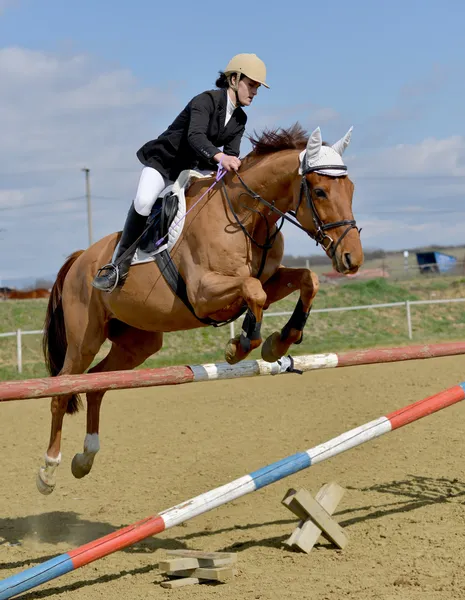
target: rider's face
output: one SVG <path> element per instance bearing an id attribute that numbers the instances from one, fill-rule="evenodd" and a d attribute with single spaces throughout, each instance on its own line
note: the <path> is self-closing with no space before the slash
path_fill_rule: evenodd
<path id="1" fill-rule="evenodd" d="M 258 92 L 258 88 L 259 88 L 261 84 L 245 76 L 240 79 L 237 91 L 240 103 L 244 106 L 249 106 Z"/>

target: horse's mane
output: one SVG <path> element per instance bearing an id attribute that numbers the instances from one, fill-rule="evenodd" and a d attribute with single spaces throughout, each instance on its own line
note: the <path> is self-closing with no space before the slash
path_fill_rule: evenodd
<path id="1" fill-rule="evenodd" d="M 254 131 L 253 135 L 249 135 L 248 138 L 252 145 L 253 149 L 249 156 L 260 156 L 288 149 L 305 149 L 307 142 L 308 134 L 298 122 L 288 128 L 265 129 L 260 135 Z"/>

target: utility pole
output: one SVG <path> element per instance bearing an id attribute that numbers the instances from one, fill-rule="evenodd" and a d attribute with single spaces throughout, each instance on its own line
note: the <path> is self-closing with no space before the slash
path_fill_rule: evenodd
<path id="1" fill-rule="evenodd" d="M 82 170 L 85 174 L 86 195 L 87 203 L 88 232 L 89 246 L 92 245 L 93 240 L 92 223 L 91 204 L 90 181 L 90 168 L 83 168 Z"/>

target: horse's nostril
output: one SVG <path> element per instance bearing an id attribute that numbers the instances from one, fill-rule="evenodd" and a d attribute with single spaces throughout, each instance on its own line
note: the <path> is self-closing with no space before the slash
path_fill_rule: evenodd
<path id="1" fill-rule="evenodd" d="M 347 268 L 349 268 L 349 270 L 352 266 L 351 259 L 351 254 L 347 252 L 345 253 L 344 254 L 344 261 L 346 264 Z"/>

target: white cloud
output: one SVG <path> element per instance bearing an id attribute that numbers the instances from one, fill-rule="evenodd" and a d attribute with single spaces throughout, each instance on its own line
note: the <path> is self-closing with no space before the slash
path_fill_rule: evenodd
<path id="1" fill-rule="evenodd" d="M 21 170 L 25 169 L 38 170 L 54 167 L 77 167 L 89 161 L 100 166 L 118 166 L 117 159 L 124 161 L 128 152 L 133 151 L 151 135 L 150 129 L 156 116 L 174 100 L 171 93 L 151 88 L 142 88 L 130 71 L 119 69 L 105 71 L 103 67 L 98 68 L 88 55 L 64 57 L 18 48 L 7 48 L 0 51 L 0 79 L 2 83 L 2 95 L 0 99 L 0 129 L 2 133 L 2 146 L 0 152 L 2 169 Z"/>
<path id="2" fill-rule="evenodd" d="M 404 176 L 449 176 L 453 177 L 465 176 L 465 138 L 457 135 L 445 139 L 427 138 L 417 144 L 401 144 L 373 152 L 366 156 L 353 157 L 354 169 L 359 175 L 377 176 L 382 175 L 391 175 L 395 177 Z"/>
<path id="3" fill-rule="evenodd" d="M 169 90 L 144 86 L 130 71 L 101 64 L 89 55 L 61 55 L 16 48 L 0 48 L 0 80 L 3 84 L 0 99 L 0 230 L 0 277 L 4 280 L 18 273 L 25 276 L 54 273 L 72 251 L 87 246 L 87 222 L 83 167 L 91 168 L 92 212 L 95 239 L 121 228 L 136 187 L 140 168 L 135 153 L 141 144 L 159 134 L 184 105 L 186 98 L 179 99 Z M 350 174 L 356 185 L 354 211 L 358 224 L 364 228 L 362 238 L 365 244 L 390 248 L 408 247 L 424 243 L 457 243 L 462 241 L 462 232 L 454 215 L 438 215 L 432 211 L 447 205 L 460 211 L 465 193 L 465 137 L 455 136 L 442 139 L 428 138 L 417 144 L 393 146 L 367 153 L 346 153 Z M 258 104 L 249 111 L 249 123 L 258 131 L 264 127 L 287 126 L 300 119 L 304 127 L 322 125 L 325 139 L 336 141 L 347 129 L 347 124 L 333 108 L 306 104 L 272 107 Z M 286 253 L 302 255 L 320 252 L 307 236 L 286 226 Z M 22 252 L 5 252 L 16 244 L 20 235 Z M 0 10 L 7 5 L 0 0 Z M 406 96 L 417 92 L 405 90 Z"/>
<path id="4" fill-rule="evenodd" d="M 427 138 L 416 144 L 403 144 L 380 149 L 376 151 L 347 155 L 346 162 L 349 168 L 349 174 L 355 185 L 353 210 L 358 226 L 363 228 L 362 241 L 365 246 L 395 249 L 434 244 L 463 244 L 463 222 L 465 215 L 465 137 L 453 136 L 443 139 Z M 286 235 L 286 252 L 295 256 L 318 252 L 305 234 L 286 226 L 284 230 Z"/>
<path id="5" fill-rule="evenodd" d="M 11 206 L 18 206 L 24 202 L 24 193 L 19 190 L 0 190 L 0 208 L 7 208 Z"/>
<path id="6" fill-rule="evenodd" d="M 20 256 L 8 256 L 0 252 L 0 277 L 19 272 L 29 275 L 32 268 L 39 273 L 52 273 L 58 269 L 67 253 L 87 245 L 86 210 L 83 167 L 91 168 L 94 231 L 96 238 L 121 228 L 137 182 L 140 164 L 134 154 L 141 145 L 161 132 L 183 106 L 169 89 L 159 89 L 142 85 L 130 71 L 99 64 L 89 55 L 64 56 L 15 47 L 0 49 L 0 80 L 3 84 L 0 99 L 0 219 L 2 231 L 0 249 L 12 245 L 21 231 L 22 241 Z M 112 200 L 101 200 L 96 196 L 116 198 Z"/>

